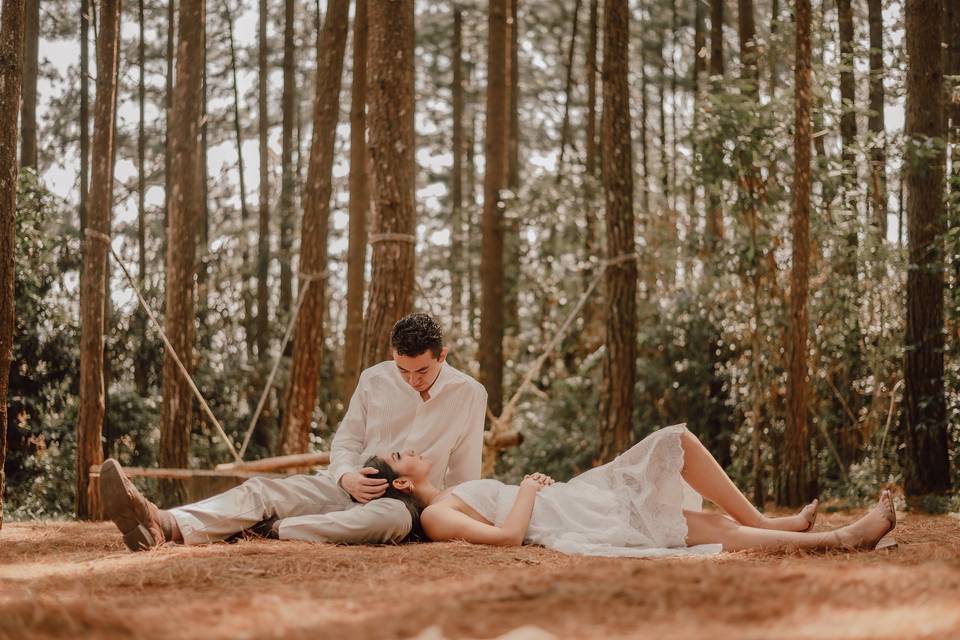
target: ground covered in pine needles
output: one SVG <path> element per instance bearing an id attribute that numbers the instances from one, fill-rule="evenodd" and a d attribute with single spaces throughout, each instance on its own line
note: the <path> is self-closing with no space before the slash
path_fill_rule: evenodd
<path id="1" fill-rule="evenodd" d="M 110 523 L 6 523 L 0 533 L 0 638 L 351 638 L 417 638 L 424 640 L 463 638 L 508 638 L 518 640 L 573 638 L 960 638 L 960 518 L 903 515 L 894 536 L 900 543 L 898 550 L 866 553 L 727 553 L 707 559 L 612 559 L 572 557 L 535 547 L 497 549 L 454 543 L 354 547 L 262 540 L 196 547 L 168 546 L 150 552 L 128 553 Z M 857 514 L 821 514 L 817 529 L 847 523 Z"/>

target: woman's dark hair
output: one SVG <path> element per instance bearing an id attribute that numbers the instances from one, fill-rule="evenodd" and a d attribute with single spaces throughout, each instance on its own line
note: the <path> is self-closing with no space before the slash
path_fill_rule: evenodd
<path id="1" fill-rule="evenodd" d="M 393 481 L 399 477 L 389 463 L 378 456 L 372 456 L 365 461 L 364 466 L 376 469 L 379 473 L 367 476 L 368 478 L 385 479 L 388 483 L 386 491 L 380 498 L 391 498 L 401 501 L 411 514 L 412 526 L 410 532 L 403 540 L 408 542 L 422 541 L 427 539 L 420 522 L 421 506 L 413 496 L 396 489 L 393 485 Z"/>
<path id="2" fill-rule="evenodd" d="M 409 357 L 416 357 L 429 350 L 435 358 L 439 358 L 443 345 L 443 333 L 438 323 L 430 315 L 423 313 L 413 313 L 402 318 L 395 323 L 391 332 L 391 345 L 398 354 Z"/>

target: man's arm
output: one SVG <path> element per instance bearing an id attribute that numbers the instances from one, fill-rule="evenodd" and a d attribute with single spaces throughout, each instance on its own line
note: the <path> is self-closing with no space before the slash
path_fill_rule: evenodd
<path id="1" fill-rule="evenodd" d="M 466 415 L 466 429 L 457 446 L 451 453 L 445 478 L 445 486 L 450 487 L 468 480 L 480 479 L 484 427 L 487 398 L 486 390 L 481 387 L 472 393 L 470 405 Z"/>
<path id="2" fill-rule="evenodd" d="M 331 450 L 331 461 L 329 467 L 330 472 L 334 480 L 339 484 L 344 474 L 358 471 L 360 466 L 366 425 L 366 407 L 365 382 L 362 376 L 351 398 L 348 409 L 337 430 L 332 441 Z"/>

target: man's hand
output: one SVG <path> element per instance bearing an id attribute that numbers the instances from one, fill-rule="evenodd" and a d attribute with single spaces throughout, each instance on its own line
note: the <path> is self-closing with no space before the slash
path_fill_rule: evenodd
<path id="1" fill-rule="evenodd" d="M 382 478 L 369 478 L 368 476 L 377 474 L 378 470 L 370 467 L 366 467 L 357 472 L 344 474 L 341 478 L 340 483 L 341 487 L 357 500 L 359 503 L 364 504 L 383 495 L 387 488 L 387 481 Z"/>

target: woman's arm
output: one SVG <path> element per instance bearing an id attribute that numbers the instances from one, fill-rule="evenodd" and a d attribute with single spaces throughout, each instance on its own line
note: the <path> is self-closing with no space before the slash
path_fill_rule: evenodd
<path id="1" fill-rule="evenodd" d="M 428 506 L 421 514 L 421 523 L 425 532 L 432 540 L 439 541 L 461 540 L 472 543 L 499 546 L 521 546 L 529 525 L 537 492 L 546 485 L 527 477 L 521 485 L 514 505 L 501 526 L 490 525 L 479 521 L 453 508 L 441 504 Z"/>

